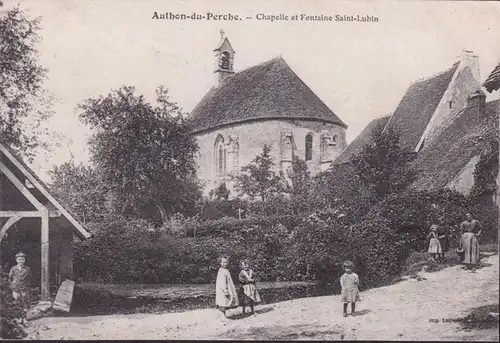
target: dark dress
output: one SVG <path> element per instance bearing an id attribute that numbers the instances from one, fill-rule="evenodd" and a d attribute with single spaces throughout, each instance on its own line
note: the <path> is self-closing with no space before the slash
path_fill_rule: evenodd
<path id="1" fill-rule="evenodd" d="M 441 237 L 442 236 L 444 235 L 444 237 L 440 238 L 439 239 L 441 246 L 443 254 L 444 253 L 449 251 L 449 231 L 448 227 L 441 228 L 441 229 L 439 233 Z"/>

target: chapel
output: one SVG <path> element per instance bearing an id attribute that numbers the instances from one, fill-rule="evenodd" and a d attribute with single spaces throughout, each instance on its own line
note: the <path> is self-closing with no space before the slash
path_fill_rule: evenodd
<path id="1" fill-rule="evenodd" d="M 197 157 L 198 177 L 204 184 L 204 195 L 224 183 L 231 192 L 230 197 L 235 197 L 233 176 L 238 175 L 242 167 L 247 165 L 262 151 L 265 144 L 270 147 L 276 170 L 289 177 L 293 156 L 297 156 L 306 162 L 311 175 L 327 170 L 335 159 L 346 146 L 346 134 L 347 125 L 330 109 L 320 99 L 290 67 L 282 57 L 278 57 L 238 72 L 234 70 L 235 52 L 228 38 L 221 31 L 221 40 L 214 50 L 215 60 L 215 84 L 201 100 L 188 117 L 192 132 L 196 138 L 200 149 Z"/>

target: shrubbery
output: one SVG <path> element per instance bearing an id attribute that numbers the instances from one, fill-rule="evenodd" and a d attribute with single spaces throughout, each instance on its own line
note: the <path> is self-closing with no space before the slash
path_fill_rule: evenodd
<path id="1" fill-rule="evenodd" d="M 342 260 L 351 259 L 356 263 L 364 288 L 386 284 L 401 271 L 405 259 L 411 251 L 423 251 L 426 247 L 426 238 L 430 225 L 436 222 L 444 224 L 459 224 L 468 208 L 466 199 L 457 193 L 446 191 L 436 193 L 408 191 L 400 194 L 391 194 L 372 208 L 354 224 L 344 218 L 355 217 L 355 213 L 342 213 L 322 210 L 307 216 L 288 215 L 239 219 L 228 217 L 204 222 L 200 220 L 178 218 L 175 222 L 184 228 L 175 234 L 167 227 L 155 228 L 146 221 L 125 221 L 117 218 L 104 225 L 95 238 L 79 244 L 76 251 L 76 272 L 85 281 L 152 283 L 213 283 L 218 267 L 218 259 L 223 255 L 230 256 L 232 273 L 236 276 L 239 270 L 238 263 L 242 258 L 249 258 L 262 281 L 311 279 L 328 282 L 337 282 L 342 272 Z"/>

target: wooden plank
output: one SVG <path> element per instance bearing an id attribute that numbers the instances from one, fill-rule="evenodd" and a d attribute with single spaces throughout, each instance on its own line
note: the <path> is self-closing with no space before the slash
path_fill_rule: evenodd
<path id="1" fill-rule="evenodd" d="M 38 211 L 0 211 L 0 218 L 11 217 L 18 216 L 22 218 L 27 217 L 34 217 L 32 218 L 38 217 L 42 217 L 43 213 L 42 213 Z M 61 212 L 59 211 L 50 211 L 49 213 L 49 217 L 59 217 L 61 216 Z"/>
<path id="2" fill-rule="evenodd" d="M 8 169 L 6 165 L 0 162 L 0 170 L 14 185 L 38 211 L 47 211 L 46 207 L 39 202 L 35 197 L 21 181 Z"/>
<path id="3" fill-rule="evenodd" d="M 79 237 L 83 239 L 89 239 L 93 235 L 88 231 L 66 210 L 48 191 L 44 186 L 39 183 L 36 179 L 4 146 L 0 142 L 0 149 L 9 160 L 18 168 L 37 189 L 53 204 L 54 204 L 70 222 L 74 226 Z"/>
<path id="4" fill-rule="evenodd" d="M 49 219 L 48 214 L 41 217 L 41 301 L 50 301 L 50 288 L 49 265 Z"/>
<path id="5" fill-rule="evenodd" d="M 56 295 L 56 297 L 52 307 L 53 309 L 65 312 L 69 312 L 70 311 L 73 295 L 74 290 L 75 282 L 70 280 L 66 280 L 62 282 L 62 283 Z"/>
<path id="6" fill-rule="evenodd" d="M 21 217 L 19 216 L 13 216 L 9 218 L 3 226 L 1 230 L 0 231 L 0 242 L 1 242 L 7 231 L 11 226 L 21 219 Z"/>

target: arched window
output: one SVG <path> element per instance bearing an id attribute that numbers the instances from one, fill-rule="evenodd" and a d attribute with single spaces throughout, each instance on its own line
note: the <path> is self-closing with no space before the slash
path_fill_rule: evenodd
<path id="1" fill-rule="evenodd" d="M 305 140 L 305 160 L 307 161 L 312 160 L 313 139 L 313 138 L 312 134 L 307 134 Z"/>
<path id="2" fill-rule="evenodd" d="M 222 176 L 226 174 L 227 154 L 226 147 L 224 143 L 224 138 L 220 135 L 218 135 L 214 145 L 214 156 L 215 168 L 215 172 L 217 176 Z"/>
<path id="3" fill-rule="evenodd" d="M 228 52 L 223 52 L 221 58 L 221 68 L 227 70 L 231 69 L 230 68 L 230 56 Z"/>

